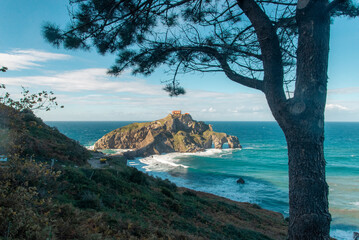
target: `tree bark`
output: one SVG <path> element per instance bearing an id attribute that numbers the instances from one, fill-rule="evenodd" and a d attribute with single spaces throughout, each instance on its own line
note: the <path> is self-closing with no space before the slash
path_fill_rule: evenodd
<path id="1" fill-rule="evenodd" d="M 330 18 L 325 10 L 328 0 L 298 0 L 296 19 L 298 26 L 297 75 L 294 97 L 288 100 L 286 106 L 277 110 L 273 107 L 275 117 L 282 129 L 286 137 L 288 149 L 289 181 L 289 240 L 304 240 L 329 239 L 331 217 L 328 207 L 328 186 L 326 182 L 324 151 L 323 145 L 324 139 L 324 114 L 327 91 L 327 77 L 329 46 Z M 267 95 L 268 103 L 271 104 L 270 97 Z"/>
<path id="2" fill-rule="evenodd" d="M 318 239 L 325 240 L 329 239 L 330 224 L 331 218 L 328 208 L 328 187 L 325 177 L 325 164 L 323 144 L 324 140 L 324 111 L 326 102 L 327 86 L 327 77 L 329 46 L 330 19 L 326 8 L 329 0 L 298 0 L 296 18 L 298 30 L 297 70 L 295 90 L 293 98 L 285 99 L 283 88 L 283 68 L 278 38 L 268 18 L 254 0 L 237 0 L 238 4 L 252 23 L 260 43 L 263 58 L 264 74 L 263 89 L 269 106 L 274 117 L 282 129 L 286 137 L 288 147 L 289 171 L 289 208 L 290 216 L 288 234 L 290 240 L 314 240 Z"/>
<path id="3" fill-rule="evenodd" d="M 288 147 L 289 167 L 289 212 L 290 216 L 289 227 L 289 239 L 296 240 L 304 240 L 329 239 L 330 224 L 331 218 L 328 209 L 328 187 L 325 176 L 325 164 L 323 144 L 324 140 L 324 130 L 313 136 L 313 130 L 309 130 L 306 126 L 288 128 L 285 132 Z"/>

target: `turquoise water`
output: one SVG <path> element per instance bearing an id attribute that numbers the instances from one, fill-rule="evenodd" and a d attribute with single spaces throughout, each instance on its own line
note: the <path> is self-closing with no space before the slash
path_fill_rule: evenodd
<path id="1" fill-rule="evenodd" d="M 239 201 L 246 201 L 259 204 L 264 208 L 280 212 L 288 216 L 288 200 L 287 151 L 284 136 L 277 124 L 273 122 L 206 122 L 213 125 L 215 131 L 224 132 L 238 137 L 243 147 L 242 151 L 228 149 L 218 150 L 212 149 L 202 153 L 190 154 L 182 154 L 176 153 L 168 154 L 129 161 L 129 165 L 156 176 L 169 179 L 178 185 L 215 194 Z M 327 164 L 327 179 L 330 189 L 329 199 L 330 203 L 330 210 L 333 218 L 331 236 L 341 239 L 352 239 L 353 231 L 359 231 L 359 123 L 326 123 L 325 153 Z M 95 141 L 106 133 L 112 130 L 130 123 L 131 122 L 48 122 L 49 125 L 56 126 L 61 132 L 87 146 L 91 146 Z M 235 182 L 240 176 L 245 180 L 247 184 L 241 185 Z"/>

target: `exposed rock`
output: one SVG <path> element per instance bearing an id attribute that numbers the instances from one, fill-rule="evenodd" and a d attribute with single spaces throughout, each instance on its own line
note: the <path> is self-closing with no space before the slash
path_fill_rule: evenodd
<path id="1" fill-rule="evenodd" d="M 231 136 L 227 136 L 228 147 L 229 146 L 231 148 L 238 148 L 240 147 L 240 143 L 237 137 Z"/>
<path id="2" fill-rule="evenodd" d="M 359 233 L 357 232 L 353 232 L 353 239 L 355 240 L 359 240 Z"/>
<path id="3" fill-rule="evenodd" d="M 236 184 L 245 184 L 245 183 L 244 179 L 240 177 L 236 182 L 238 183 Z"/>
<path id="4" fill-rule="evenodd" d="M 212 126 L 200 121 L 196 121 L 188 114 L 179 114 L 173 115 L 169 114 L 168 116 L 162 119 L 151 122 L 141 123 L 134 123 L 115 130 L 105 135 L 94 144 L 94 149 L 133 149 L 123 154 L 129 158 L 149 156 L 149 155 L 176 152 L 196 152 L 211 148 L 213 143 L 215 147 L 221 149 L 224 143 L 228 142 L 229 147 L 234 148 L 241 148 L 237 137 L 228 135 L 225 133 L 220 133 L 214 132 Z"/>
<path id="5" fill-rule="evenodd" d="M 222 149 L 223 144 L 227 142 L 227 134 L 223 133 L 214 133 L 214 131 L 212 135 L 211 135 L 214 146 L 217 149 Z"/>

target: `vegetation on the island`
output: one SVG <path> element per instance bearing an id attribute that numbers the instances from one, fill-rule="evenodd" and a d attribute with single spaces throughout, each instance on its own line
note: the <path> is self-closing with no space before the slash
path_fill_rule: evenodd
<path id="1" fill-rule="evenodd" d="M 283 131 L 288 144 L 289 194 L 290 222 L 289 239 L 329 239 L 331 217 L 328 205 L 328 186 L 325 173 L 324 142 L 324 115 L 327 93 L 330 25 L 333 18 L 339 16 L 359 17 L 359 9 L 353 0 L 287 0 L 283 1 L 267 0 L 183 0 L 163 1 L 157 0 L 115 1 L 82 0 L 70 2 L 75 10 L 71 17 L 71 22 L 65 30 L 53 24 L 47 24 L 44 28 L 45 39 L 56 46 L 62 45 L 68 49 L 79 48 L 87 49 L 94 45 L 101 54 L 116 53 L 117 59 L 109 73 L 118 75 L 128 68 L 134 73 L 151 74 L 160 66 L 167 65 L 173 73 L 173 77 L 165 87 L 171 96 L 185 94 L 183 88 L 179 86 L 179 73 L 198 72 L 222 72 L 229 80 L 264 93 L 271 112 Z"/>
<path id="2" fill-rule="evenodd" d="M 212 143 L 217 148 L 222 148 L 223 144 L 227 141 L 230 148 L 241 148 L 237 137 L 228 135 L 225 133 L 218 133 L 213 131 L 212 127 L 200 121 L 194 121 L 189 113 L 184 114 L 179 113 L 175 114 L 170 114 L 164 118 L 151 122 L 137 123 L 133 123 L 110 132 L 106 134 L 94 144 L 94 149 L 132 149 L 124 154 L 129 158 L 142 157 L 157 154 L 176 152 L 195 152 L 204 150 L 212 147 Z"/>
<path id="3" fill-rule="evenodd" d="M 261 209 L 257 206 L 247 203 L 239 203 L 215 196 L 178 187 L 169 181 L 151 177 L 133 168 L 126 166 L 122 161 L 109 159 L 110 167 L 105 169 L 94 169 L 87 167 L 62 166 L 57 164 L 53 166 L 49 163 L 31 161 L 16 157 L 12 157 L 6 165 L 0 168 L 0 239 L 85 239 L 215 239 L 235 239 L 252 240 L 286 239 L 287 224 L 281 214 Z"/>
<path id="4" fill-rule="evenodd" d="M 226 135 L 225 133 L 221 133 L 212 131 L 210 130 L 208 130 L 203 133 L 203 137 L 207 139 L 211 137 L 213 135 L 220 139 L 221 138 L 225 137 Z"/>
<path id="5" fill-rule="evenodd" d="M 116 129 L 109 133 L 109 134 L 113 134 L 121 132 L 125 132 L 137 130 L 148 126 L 152 123 L 150 122 L 135 122 L 117 129 Z M 159 122 L 157 123 L 163 124 L 171 118 L 171 116 L 169 115 L 164 118 L 156 121 Z"/>
<path id="6" fill-rule="evenodd" d="M 149 125 L 151 123 L 147 122 L 143 122 L 145 123 L 133 123 L 120 128 L 112 131 L 111 133 L 125 132 L 130 131 L 137 130 L 137 129 L 145 127 Z"/>
<path id="7" fill-rule="evenodd" d="M 187 133 L 183 131 L 178 131 L 177 133 L 173 135 L 173 141 L 174 149 L 179 152 L 185 152 L 187 148 L 186 145 L 186 137 Z"/>

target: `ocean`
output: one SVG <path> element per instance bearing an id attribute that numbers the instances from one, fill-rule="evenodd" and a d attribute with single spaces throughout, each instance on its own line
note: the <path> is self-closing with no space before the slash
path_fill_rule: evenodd
<path id="1" fill-rule="evenodd" d="M 178 185 L 200 191 L 208 192 L 234 200 L 255 203 L 266 209 L 281 212 L 284 216 L 288 216 L 288 203 L 287 148 L 284 136 L 276 122 L 205 122 L 213 125 L 215 131 L 237 136 L 241 143 L 243 149 L 229 149 L 225 145 L 223 150 L 211 149 L 204 152 L 191 154 L 175 153 L 160 155 L 129 161 L 127 164 L 155 176 L 170 180 Z M 353 231 L 359 232 L 359 123 L 353 123 L 327 122 L 325 128 L 325 155 L 327 163 L 327 181 L 329 185 L 329 195 L 330 211 L 332 215 L 331 236 L 341 240 L 353 239 Z M 83 145 L 87 147 L 91 146 L 106 133 L 133 122 L 47 122 L 50 126 L 54 126 L 67 136 L 78 141 Z M 242 185 L 235 182 L 242 177 L 246 183 Z M 111 149 L 108 153 L 115 153 Z"/>

